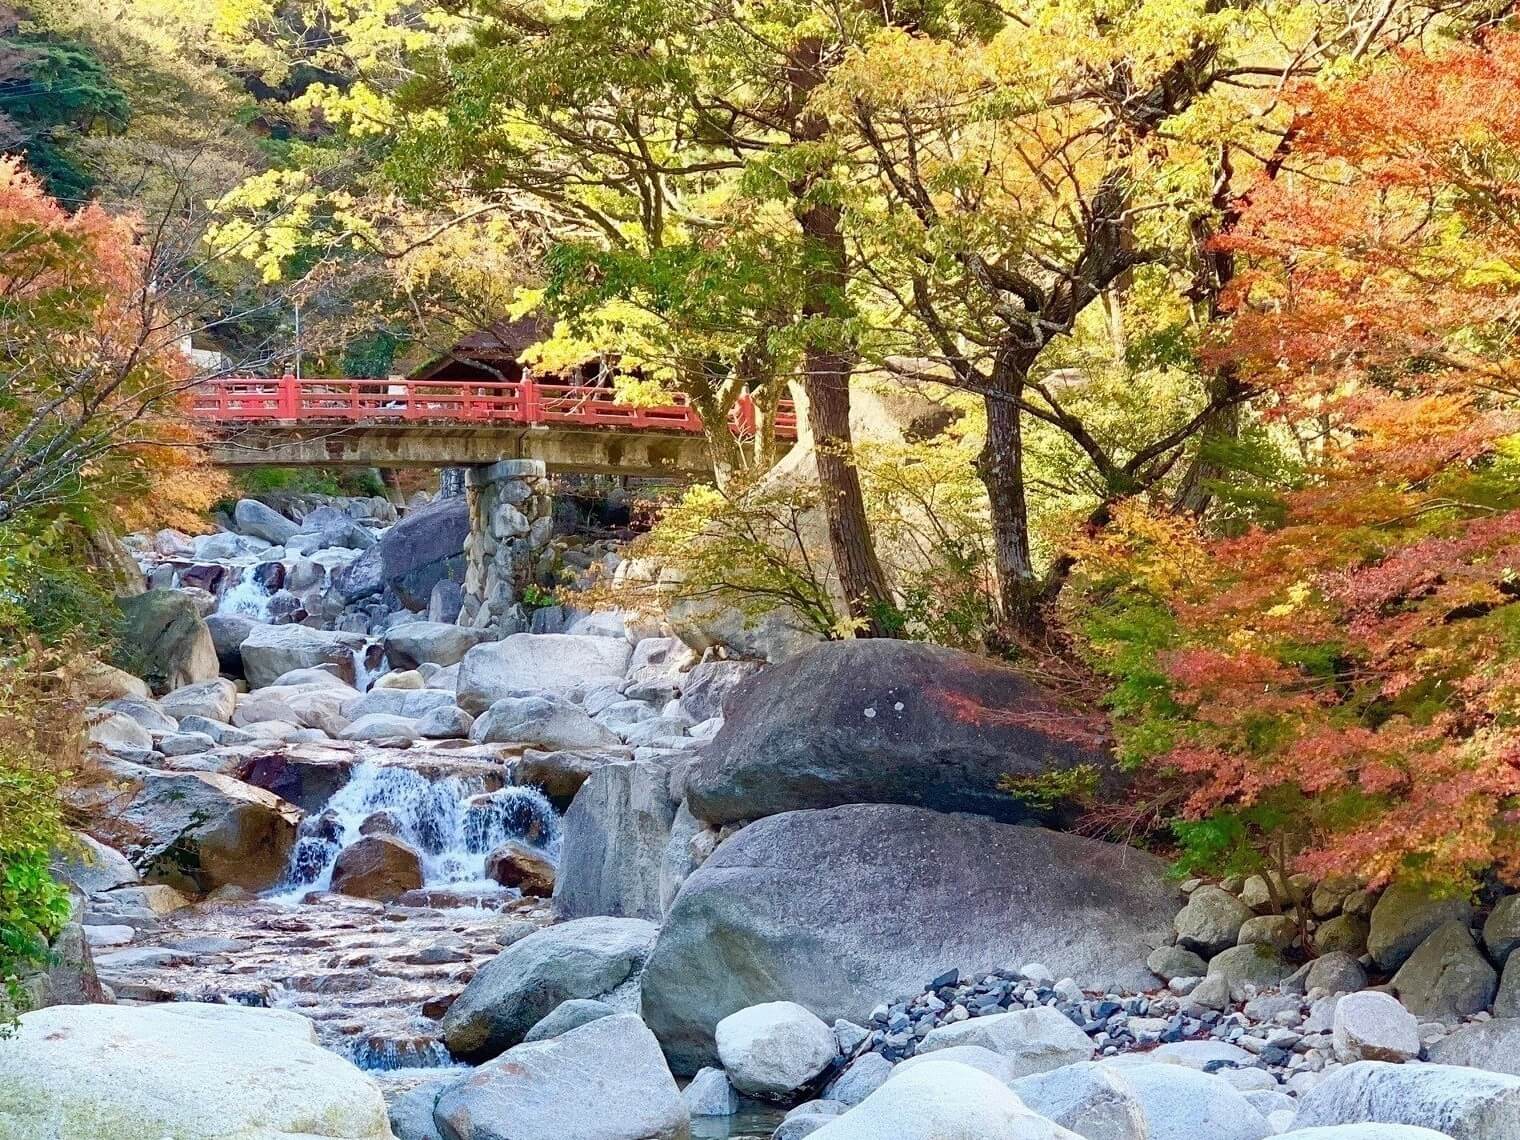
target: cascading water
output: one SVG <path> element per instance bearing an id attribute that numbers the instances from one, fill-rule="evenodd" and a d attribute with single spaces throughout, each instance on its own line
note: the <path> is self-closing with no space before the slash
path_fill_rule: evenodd
<path id="1" fill-rule="evenodd" d="M 414 770 L 367 761 L 356 766 L 348 782 L 332 796 L 322 810 L 306 818 L 285 875 L 272 897 L 295 903 L 308 892 L 328 890 L 338 854 L 361 836 L 363 822 L 383 812 L 385 828 L 420 852 L 424 887 L 496 888 L 484 873 L 487 855 L 511 838 L 541 848 L 550 859 L 558 857 L 559 819 L 549 801 L 536 789 L 510 787 L 487 793 L 481 780 L 457 776 L 432 779 Z"/>
<path id="2" fill-rule="evenodd" d="M 218 603 L 217 612 L 244 616 L 266 623 L 270 618 L 269 604 L 271 595 L 261 580 L 256 566 L 242 567 L 236 582 L 226 588 Z"/>

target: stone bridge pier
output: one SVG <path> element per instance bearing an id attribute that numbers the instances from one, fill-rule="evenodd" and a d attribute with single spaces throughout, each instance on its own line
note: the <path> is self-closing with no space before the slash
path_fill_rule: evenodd
<path id="1" fill-rule="evenodd" d="M 528 629 L 526 616 L 517 603 L 532 580 L 536 563 L 551 538 L 553 522 L 549 480 L 544 462 L 536 459 L 506 459 L 487 465 L 467 467 L 464 474 L 470 529 L 465 548 L 465 574 L 459 624 L 508 634 Z"/>

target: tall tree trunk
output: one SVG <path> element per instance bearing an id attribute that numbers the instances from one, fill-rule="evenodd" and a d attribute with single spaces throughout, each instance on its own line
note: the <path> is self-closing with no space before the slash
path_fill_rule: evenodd
<path id="1" fill-rule="evenodd" d="M 741 447 L 728 422 L 728 409 L 723 401 L 688 394 L 689 402 L 702 419 L 704 438 L 711 461 L 715 484 L 722 491 L 732 483 L 734 476 L 744 468 L 744 458 Z"/>
<path id="2" fill-rule="evenodd" d="M 886 618 L 896 608 L 871 538 L 858 473 L 852 453 L 849 381 L 854 360 L 832 344 L 829 332 L 812 332 L 804 353 L 804 387 L 808 403 L 808 415 L 832 555 L 857 636 L 892 636 Z M 814 201 L 797 212 L 809 256 L 803 308 L 803 319 L 841 315 L 847 260 L 838 206 Z"/>
<path id="3" fill-rule="evenodd" d="M 808 401 L 808 420 L 815 446 L 815 458 L 833 558 L 851 617 L 857 621 L 857 636 L 892 636 L 885 619 L 892 607 L 891 594 L 871 540 L 858 474 L 851 450 L 849 407 L 850 359 L 838 353 L 811 346 L 806 351 L 806 390 Z"/>
<path id="4" fill-rule="evenodd" d="M 753 459 L 757 471 L 766 471 L 775 465 L 779 457 L 777 430 L 777 419 L 780 403 L 786 392 L 786 385 L 779 377 L 774 376 L 752 396 L 755 415 L 755 433 L 753 443 Z"/>
<path id="5" fill-rule="evenodd" d="M 998 615 L 1001 639 L 1015 642 L 1020 636 L 1036 632 L 1040 626 L 1040 587 L 1033 568 L 1029 536 L 1029 519 L 1023 464 L 1021 412 L 1014 400 L 1020 394 L 1017 384 L 1007 393 L 1012 399 L 988 397 L 984 400 L 987 420 L 986 438 L 977 463 L 978 474 L 985 485 L 989 501 L 998 594 Z"/>

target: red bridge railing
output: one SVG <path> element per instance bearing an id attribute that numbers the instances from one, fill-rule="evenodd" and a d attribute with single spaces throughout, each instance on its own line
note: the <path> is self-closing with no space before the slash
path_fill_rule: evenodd
<path id="1" fill-rule="evenodd" d="M 556 425 L 701 433 L 701 417 L 682 398 L 669 406 L 639 407 L 617 403 L 612 388 L 524 380 L 519 382 L 465 382 L 446 380 L 383 380 L 356 378 L 296 378 L 288 375 L 277 379 L 222 378 L 197 387 L 192 408 L 197 417 L 217 423 L 325 422 L 376 423 L 413 422 L 477 424 Z M 744 395 L 733 411 L 730 426 L 738 435 L 753 435 L 756 423 L 753 402 Z M 792 401 L 783 399 L 777 413 L 777 436 L 795 440 L 798 421 Z"/>

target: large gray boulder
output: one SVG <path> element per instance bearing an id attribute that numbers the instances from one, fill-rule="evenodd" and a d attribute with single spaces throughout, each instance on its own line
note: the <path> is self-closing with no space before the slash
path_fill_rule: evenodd
<path id="1" fill-rule="evenodd" d="M 260 624 L 253 619 L 239 614 L 214 612 L 203 618 L 210 634 L 221 671 L 233 677 L 243 677 L 241 646 L 256 625 Z"/>
<path id="2" fill-rule="evenodd" d="M 599 684 L 620 685 L 633 650 L 626 640 L 591 636 L 518 633 L 499 641 L 480 644 L 466 652 L 461 662 L 457 687 L 458 704 L 470 712 L 479 714 L 500 698 L 532 692 L 566 695 L 573 690 L 587 691 Z"/>
<path id="3" fill-rule="evenodd" d="M 1424 940 L 1393 977 L 1391 986 L 1401 1002 L 1417 1016 L 1454 1019 L 1488 1009 L 1493 1001 L 1498 983 L 1498 975 L 1477 947 L 1466 924 L 1452 919 L 1441 925 Z"/>
<path id="4" fill-rule="evenodd" d="M 256 500 L 242 498 L 234 507 L 233 518 L 239 533 L 262 539 L 276 545 L 282 545 L 290 538 L 300 532 L 300 526 L 275 510 Z"/>
<path id="5" fill-rule="evenodd" d="M 1273 1132 L 1264 1116 L 1236 1089 L 1221 1077 L 1174 1064 L 1140 1064 L 1126 1065 L 1117 1072 L 1123 1084 L 1134 1096 L 1145 1119 L 1148 1140 L 1261 1140 Z"/>
<path id="6" fill-rule="evenodd" d="M 625 918 L 590 918 L 545 928 L 513 944 L 479 970 L 447 1012 L 442 1024 L 442 1035 L 451 1052 L 472 1062 L 488 1059 L 520 1043 L 531 1028 L 563 1001 L 578 998 L 604 998 L 638 978 L 652 950 L 657 930 L 650 922 Z"/>
<path id="7" fill-rule="evenodd" d="M 567 750 L 545 751 L 526 748 L 520 758 L 512 762 L 514 782 L 539 787 L 558 807 L 566 808 L 590 776 L 607 765 L 631 759 L 632 750 L 617 747 L 605 750 Z"/>
<path id="8" fill-rule="evenodd" d="M 1449 920 L 1466 925 L 1471 921 L 1472 906 L 1465 898 L 1433 896 L 1417 885 L 1395 884 L 1383 892 L 1372 911 L 1368 949 L 1378 967 L 1387 971 L 1395 970 L 1404 963 L 1430 934 Z"/>
<path id="9" fill-rule="evenodd" d="M 1520 1017 L 1497 1017 L 1492 1020 L 1461 1025 L 1429 1047 L 1429 1059 L 1440 1064 L 1471 1067 L 1520 1077 Z"/>
<path id="10" fill-rule="evenodd" d="M 273 685 L 286 672 L 329 664 L 337 666 L 346 680 L 354 677 L 355 654 L 364 650 L 365 640 L 361 635 L 314 629 L 303 625 L 291 624 L 277 626 L 260 624 L 254 627 L 240 645 L 244 673 L 252 689 Z"/>
<path id="11" fill-rule="evenodd" d="M 316 1140 L 392 1140 L 384 1102 L 377 1084 L 346 1060 L 318 1045 L 309 1020 L 289 1011 L 188 1003 L 168 1003 L 144 1006 L 102 1005 L 59 1006 L 23 1014 L 13 1036 L 0 1039 L 0 1136 L 7 1140 L 267 1140 L 301 1137 Z"/>
<path id="12" fill-rule="evenodd" d="M 765 1001 L 794 1000 L 824 1019 L 863 1022 L 882 998 L 912 992 L 951 966 L 974 974 L 1036 959 L 1099 990 L 1155 986 L 1145 957 L 1167 937 L 1177 898 L 1160 860 L 1132 849 L 1064 833 L 899 805 L 863 805 L 782 814 L 750 825 L 722 844 L 684 883 L 668 914 L 643 982 L 643 1011 L 678 1071 L 690 1073 L 714 1060 L 712 1029 L 727 1014 Z"/>
<path id="13" fill-rule="evenodd" d="M 555 695 L 505 697 L 493 703 L 474 720 L 470 732 L 470 739 L 478 743 L 521 743 L 554 750 L 573 749 L 592 749 L 619 745 L 619 739 L 612 731 L 592 720 L 580 706 Z"/>
<path id="14" fill-rule="evenodd" d="M 1337 1069 L 1303 1096 L 1294 1123 L 1296 1128 L 1362 1123 L 1405 1124 L 1429 1128 L 1455 1140 L 1511 1140 L 1520 1135 L 1520 1077 L 1442 1064 L 1412 1065 L 1367 1061 Z"/>
<path id="15" fill-rule="evenodd" d="M 217 651 L 209 630 L 192 600 L 181 591 L 157 589 L 119 600 L 123 620 L 113 664 L 143 679 L 155 694 L 163 694 L 183 686 L 213 679 L 218 676 L 219 666 Z"/>
<path id="16" fill-rule="evenodd" d="M 680 700 L 681 708 L 695 723 L 723 715 L 725 703 L 731 693 L 763 667 L 763 663 L 754 661 L 711 659 L 697 664 L 684 678 Z"/>
<path id="17" fill-rule="evenodd" d="M 293 805 L 267 791 L 220 774 L 200 772 L 173 773 L 149 772 L 144 775 L 142 787 L 109 826 L 131 845 L 125 848 L 145 879 L 192 892 L 206 892 L 229 885 L 257 891 L 272 887 L 284 871 L 303 813 Z"/>
<path id="18" fill-rule="evenodd" d="M 451 496 L 409 513 L 384 533 L 377 545 L 361 555 L 349 577 L 357 581 L 364 573 L 358 564 L 378 560 L 381 583 L 409 610 L 426 611 L 433 589 L 441 580 L 463 581 L 465 565 L 464 545 L 469 533 L 468 504 L 464 496 Z"/>
<path id="19" fill-rule="evenodd" d="M 689 1111 L 651 1033 L 635 1015 L 621 1014 L 599 1019 L 550 1039 L 518 1045 L 443 1092 L 438 1099 L 433 1118 L 445 1140 L 689 1140 Z"/>
<path id="20" fill-rule="evenodd" d="M 425 662 L 448 666 L 462 660 L 467 651 L 490 637 L 489 631 L 463 627 L 448 623 L 424 621 L 406 623 L 387 633 L 384 639 L 385 650 L 393 668 L 413 668 Z"/>
<path id="21" fill-rule="evenodd" d="M 1015 673 L 981 658 L 943 647 L 886 639 L 861 639 L 822 644 L 751 677 L 728 695 L 726 720 L 690 779 L 686 792 L 694 816 L 717 824 L 748 820 L 792 810 L 856 803 L 897 803 L 987 815 L 1008 822 L 1022 822 L 1048 815 L 998 786 L 1003 778 L 1035 777 L 1087 765 L 1097 773 L 1109 770 L 1102 753 L 1074 745 L 1045 726 L 1062 716 L 1038 688 Z"/>
<path id="22" fill-rule="evenodd" d="M 1004 1084 L 983 1071 L 956 1062 L 931 1060 L 885 1082 L 859 1105 L 810 1134 L 816 1140 L 1064 1140 L 1083 1140 L 1077 1134 L 1035 1114 Z"/>
<path id="23" fill-rule="evenodd" d="M 1253 911 L 1232 894 L 1215 885 L 1203 885 L 1193 891 L 1186 906 L 1178 914 L 1174 923 L 1180 945 L 1208 957 L 1236 944 L 1242 926 L 1252 918 Z"/>
<path id="24" fill-rule="evenodd" d="M 598 769 L 578 791 L 564 820 L 554 896 L 555 913 L 564 919 L 610 914 L 658 921 L 661 917 L 660 872 L 676 809 L 667 793 L 668 777 L 663 766 L 647 762 L 614 763 Z"/>
<path id="25" fill-rule="evenodd" d="M 77 887 L 85 896 L 138 883 L 141 876 L 124 854 L 81 832 L 70 835 L 71 848 L 53 854 L 50 869 L 55 877 Z"/>
<path id="26" fill-rule="evenodd" d="M 182 687 L 165 695 L 160 702 L 160 706 L 165 713 L 177 720 L 187 716 L 200 716 L 212 721 L 228 723 L 236 706 L 237 694 L 235 687 L 231 681 L 219 677 L 214 679 Z"/>
<path id="27" fill-rule="evenodd" d="M 1417 1020 L 1397 999 L 1384 992 L 1366 991 L 1344 995 L 1336 1004 L 1332 1024 L 1334 1048 L 1337 1059 L 1345 1063 L 1366 1060 L 1401 1062 L 1417 1057 L 1421 1049 Z"/>
<path id="28" fill-rule="evenodd" d="M 1020 1078 L 1010 1084 L 1012 1091 L 1033 1111 L 1089 1140 L 1150 1140 L 1143 1107 L 1135 1093 L 1124 1081 L 1122 1075 L 1110 1067 L 1090 1062 L 1083 1062 Z"/>

